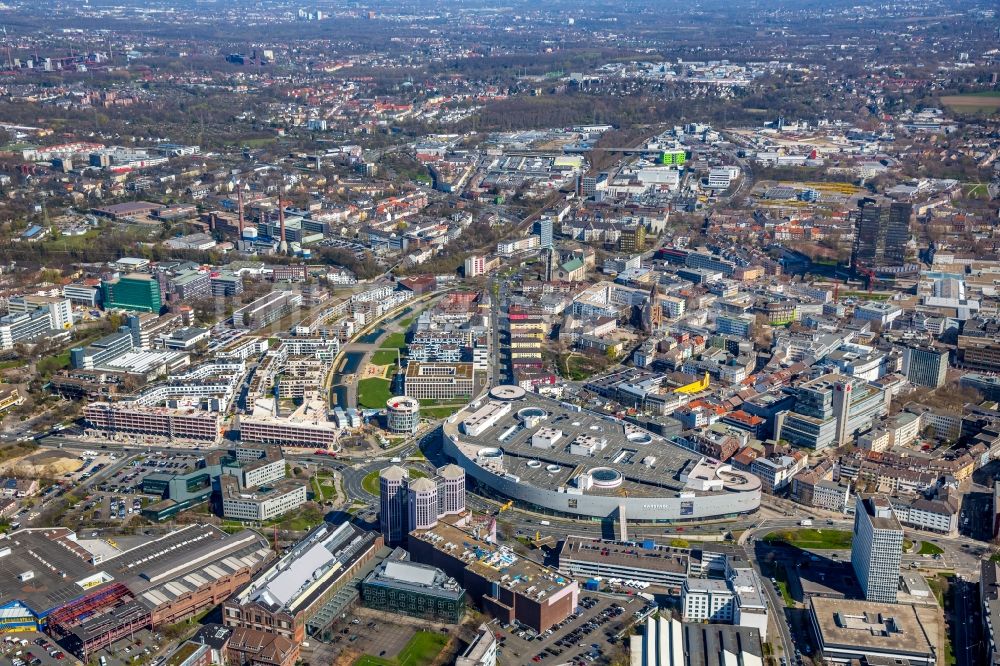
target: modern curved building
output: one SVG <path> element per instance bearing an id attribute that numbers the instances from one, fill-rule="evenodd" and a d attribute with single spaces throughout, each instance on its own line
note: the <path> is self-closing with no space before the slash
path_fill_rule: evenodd
<path id="1" fill-rule="evenodd" d="M 404 396 L 390 398 L 387 402 L 387 428 L 390 433 L 411 435 L 417 431 L 420 422 L 419 405 L 418 400 Z"/>
<path id="2" fill-rule="evenodd" d="M 477 485 L 490 493 L 512 499 L 519 505 L 538 512 L 580 518 L 606 518 L 648 522 L 696 521 L 739 516 L 755 512 L 760 506 L 761 482 L 757 477 L 678 446 L 647 431 L 613 417 L 582 411 L 579 407 L 534 395 L 514 385 L 492 388 L 488 397 L 474 402 L 443 424 L 443 450 Z"/>

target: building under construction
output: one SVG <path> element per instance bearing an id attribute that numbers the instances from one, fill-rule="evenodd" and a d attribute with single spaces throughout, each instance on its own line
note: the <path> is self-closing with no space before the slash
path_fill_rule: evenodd
<path id="1" fill-rule="evenodd" d="M 249 582 L 274 556 L 265 537 L 249 529 L 230 535 L 211 525 L 189 525 L 159 537 L 121 537 L 122 544 L 104 539 L 83 539 L 67 528 L 22 529 L 0 540 L 0 631 L 32 631 L 45 629 L 82 659 L 141 629 L 171 624 L 219 604 Z"/>

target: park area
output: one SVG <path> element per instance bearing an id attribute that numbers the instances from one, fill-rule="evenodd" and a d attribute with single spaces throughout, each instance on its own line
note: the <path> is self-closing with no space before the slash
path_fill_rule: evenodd
<path id="1" fill-rule="evenodd" d="M 366 378 L 358 381 L 358 392 L 357 401 L 359 407 L 373 409 L 380 409 L 385 408 L 386 402 L 392 397 L 390 380 L 380 378 Z"/>
<path id="2" fill-rule="evenodd" d="M 448 642 L 448 635 L 426 631 L 418 631 L 399 653 L 393 658 L 379 657 L 368 655 L 362 656 L 355 662 L 353 666 L 425 666 L 433 663 L 445 648 Z"/>
<path id="3" fill-rule="evenodd" d="M 826 530 L 808 528 L 810 529 L 784 530 L 773 532 L 764 537 L 764 541 L 771 543 L 783 543 L 803 549 L 814 550 L 845 550 L 851 548 L 852 532 L 847 530 Z"/>

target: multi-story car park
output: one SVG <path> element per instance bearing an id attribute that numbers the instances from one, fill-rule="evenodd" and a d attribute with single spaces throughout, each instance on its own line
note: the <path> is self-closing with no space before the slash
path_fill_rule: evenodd
<path id="1" fill-rule="evenodd" d="M 660 585 L 679 592 L 690 574 L 690 554 L 688 550 L 658 545 L 651 542 L 640 544 L 604 540 L 578 536 L 569 536 L 562 541 L 558 555 L 559 569 L 576 577 L 599 577 L 607 579 L 613 577 L 641 581 Z"/>
<path id="2" fill-rule="evenodd" d="M 649 522 L 670 521 L 693 521 L 755 513 L 760 503 L 761 481 L 755 476 L 712 461 L 613 417 L 589 413 L 557 401 L 529 395 L 518 386 L 498 386 L 490 391 L 489 397 L 473 403 L 443 425 L 443 449 L 476 484 L 536 511 L 558 515 L 612 518 Z"/>
<path id="3" fill-rule="evenodd" d="M 221 415 L 216 412 L 209 412 L 193 409 L 173 409 L 162 407 L 137 407 L 126 403 L 118 404 L 96 402 L 87 405 L 84 410 L 84 417 L 90 427 L 109 436 L 114 434 L 137 435 L 153 435 L 172 439 L 216 442 L 221 434 Z"/>

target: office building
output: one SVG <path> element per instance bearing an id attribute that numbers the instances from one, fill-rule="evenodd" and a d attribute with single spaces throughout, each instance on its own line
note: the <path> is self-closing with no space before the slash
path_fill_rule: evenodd
<path id="1" fill-rule="evenodd" d="M 407 554 L 399 548 L 391 556 L 376 567 L 362 582 L 362 596 L 365 607 L 431 621 L 458 624 L 464 615 L 466 594 L 457 581 L 435 567 L 419 564 L 401 559 Z"/>
<path id="2" fill-rule="evenodd" d="M 407 366 L 404 378 L 404 392 L 406 396 L 417 399 L 451 400 L 472 398 L 475 385 L 475 372 L 473 363 L 430 363 L 410 362 Z"/>
<path id="3" fill-rule="evenodd" d="M 162 500 L 144 508 L 141 514 L 148 519 L 160 522 L 173 517 L 182 511 L 209 500 L 221 487 L 222 477 L 229 477 L 237 482 L 239 490 L 247 492 L 259 487 L 268 488 L 282 481 L 285 477 L 285 461 L 278 447 L 251 448 L 247 447 L 238 447 L 231 451 L 217 450 L 206 453 L 203 459 L 194 466 L 173 472 L 152 472 L 143 478 L 141 487 L 144 494 L 161 496 Z M 264 492 L 259 497 L 263 499 L 270 493 Z"/>
<path id="4" fill-rule="evenodd" d="M 380 521 L 381 531 L 387 544 L 395 544 L 403 541 L 407 533 L 415 529 L 428 529 L 436 525 L 441 518 L 465 512 L 465 471 L 457 465 L 449 464 L 438 469 L 434 477 L 410 479 L 407 470 L 395 465 L 380 470 Z"/>
<path id="5" fill-rule="evenodd" d="M 553 227 L 554 223 L 553 218 L 547 215 L 542 215 L 533 225 L 533 233 L 539 237 L 539 246 L 543 249 L 549 249 L 554 247 L 553 234 Z"/>
<path id="6" fill-rule="evenodd" d="M 762 640 L 766 640 L 768 621 L 768 602 L 758 575 L 743 559 L 725 556 L 723 578 L 702 578 L 690 577 L 684 582 L 681 597 L 684 622 L 709 622 L 739 625 L 756 629 Z"/>
<path id="7" fill-rule="evenodd" d="M 849 443 L 859 433 L 869 430 L 875 421 L 887 412 L 888 407 L 884 388 L 837 373 L 830 373 L 804 383 L 795 389 L 796 400 L 792 411 L 776 416 L 775 438 L 784 439 L 797 446 L 820 450 L 832 445 L 839 446 Z"/>
<path id="8" fill-rule="evenodd" d="M 324 523 L 314 530 L 275 563 L 234 596 L 225 601 L 222 610 L 223 624 L 228 627 L 253 629 L 283 636 L 299 645 L 306 638 L 306 624 L 374 558 L 383 545 L 382 536 L 346 522 L 339 525 Z"/>
<path id="9" fill-rule="evenodd" d="M 619 236 L 618 242 L 619 250 L 626 253 L 642 253 L 645 249 L 646 228 L 641 224 L 639 224 L 634 227 L 622 229 Z"/>
<path id="10" fill-rule="evenodd" d="M 17 343 L 27 343 L 50 334 L 52 330 L 50 312 L 45 308 L 38 308 L 28 312 L 11 313 L 0 317 L 0 349 L 10 349 Z"/>
<path id="11" fill-rule="evenodd" d="M 73 303 L 87 307 L 95 307 L 100 303 L 101 291 L 98 286 L 75 283 L 63 286 L 62 295 Z"/>
<path id="12" fill-rule="evenodd" d="M 211 277 L 209 272 L 196 270 L 185 270 L 171 277 L 168 282 L 171 294 L 179 301 L 192 300 L 206 297 L 212 294 Z"/>
<path id="13" fill-rule="evenodd" d="M 855 213 L 855 237 L 851 262 L 854 270 L 869 269 L 882 266 L 900 266 L 905 263 L 907 246 L 909 239 L 909 225 L 912 208 L 911 204 L 902 202 L 893 202 L 887 205 L 868 198 L 863 198 L 858 203 L 858 209 Z"/>
<path id="14" fill-rule="evenodd" d="M 1000 372 L 1000 317 L 988 318 L 980 316 L 966 321 L 958 338 L 957 345 L 957 355 L 960 366 L 966 369 L 979 370 L 994 373 Z"/>
<path id="15" fill-rule="evenodd" d="M 438 517 L 456 515 L 465 511 L 466 507 L 466 482 L 464 469 L 454 464 L 448 464 L 438 469 L 434 479 L 437 486 L 437 493 L 439 502 L 438 511 Z"/>
<path id="16" fill-rule="evenodd" d="M 401 396 L 392 398 L 387 401 L 387 430 L 394 434 L 412 435 L 416 432 L 420 423 L 419 403 L 416 399 Z"/>
<path id="17" fill-rule="evenodd" d="M 408 475 L 407 471 L 399 466 L 393 465 L 380 471 L 379 475 L 380 491 L 380 508 L 379 517 L 380 529 L 386 544 L 396 544 L 402 541 L 406 533 L 405 529 L 408 518 L 407 487 Z"/>
<path id="18" fill-rule="evenodd" d="M 855 518 L 852 541 L 851 559 L 853 570 L 867 601 L 885 603 L 896 603 L 899 585 L 900 567 L 903 543 L 903 530 L 887 497 L 881 496 L 863 497 L 859 495 L 856 501 Z"/>
<path id="19" fill-rule="evenodd" d="M 133 350 L 135 345 L 133 336 L 130 330 L 123 327 L 119 332 L 111 334 L 100 339 L 83 348 L 79 347 L 71 349 L 70 354 L 71 366 L 75 369 L 92 369 L 101 366 L 122 355 Z"/>
<path id="20" fill-rule="evenodd" d="M 239 417 L 237 424 L 242 442 L 249 442 L 287 446 L 298 446 L 317 447 L 327 449 L 333 446 L 338 437 L 338 431 L 328 423 L 320 421 L 312 422 L 295 422 L 282 419 L 274 419 L 263 417 Z"/>
<path id="21" fill-rule="evenodd" d="M 754 628 L 714 624 L 684 623 L 663 615 L 653 615 L 646 618 L 642 625 L 643 633 L 630 636 L 630 666 L 719 666 L 765 664 L 762 638 Z"/>
<path id="22" fill-rule="evenodd" d="M 117 279 L 109 280 L 102 280 L 101 286 L 103 306 L 107 309 L 121 309 L 145 312 L 159 312 L 162 305 L 160 287 L 159 283 L 152 275 L 143 273 L 130 273 Z"/>
<path id="23" fill-rule="evenodd" d="M 411 531 L 408 536 L 407 547 L 413 561 L 439 568 L 465 588 L 470 602 L 479 606 L 482 611 L 502 622 L 509 623 L 516 621 L 538 632 L 542 632 L 565 619 L 576 609 L 579 595 L 579 585 L 555 570 L 519 556 L 508 548 L 485 542 L 470 533 L 445 523 L 440 523 L 432 529 Z"/>
<path id="24" fill-rule="evenodd" d="M 227 272 L 223 272 L 217 275 L 212 275 L 210 279 L 211 294 L 215 297 L 227 297 L 236 296 L 242 294 L 244 290 L 243 279 L 241 275 Z"/>
<path id="25" fill-rule="evenodd" d="M 32 313 L 40 309 L 48 311 L 51 328 L 60 331 L 69 329 L 73 326 L 74 320 L 71 300 L 67 298 L 33 295 L 24 296 L 11 298 L 8 302 L 8 314 L 23 313 Z"/>
<path id="26" fill-rule="evenodd" d="M 945 657 L 937 640 L 944 632 L 938 607 L 896 604 L 891 603 L 827 598 L 814 595 L 809 598 L 809 613 L 813 636 L 818 640 L 817 655 L 832 664 L 905 664 L 909 666 L 934 666 Z"/>
<path id="27" fill-rule="evenodd" d="M 948 365 L 949 353 L 947 349 L 940 349 L 928 346 L 907 346 L 903 350 L 902 372 L 913 385 L 937 388 L 945 384 Z"/>
<path id="28" fill-rule="evenodd" d="M 417 478 L 407 483 L 407 529 L 427 529 L 434 526 L 437 522 L 438 512 L 438 500 L 436 483 L 427 478 Z"/>
<path id="29" fill-rule="evenodd" d="M 245 488 L 234 476 L 222 475 L 219 480 L 222 503 L 222 514 L 224 518 L 244 521 L 263 522 L 285 514 L 298 508 L 307 501 L 307 482 L 284 478 L 272 484 Z"/>

